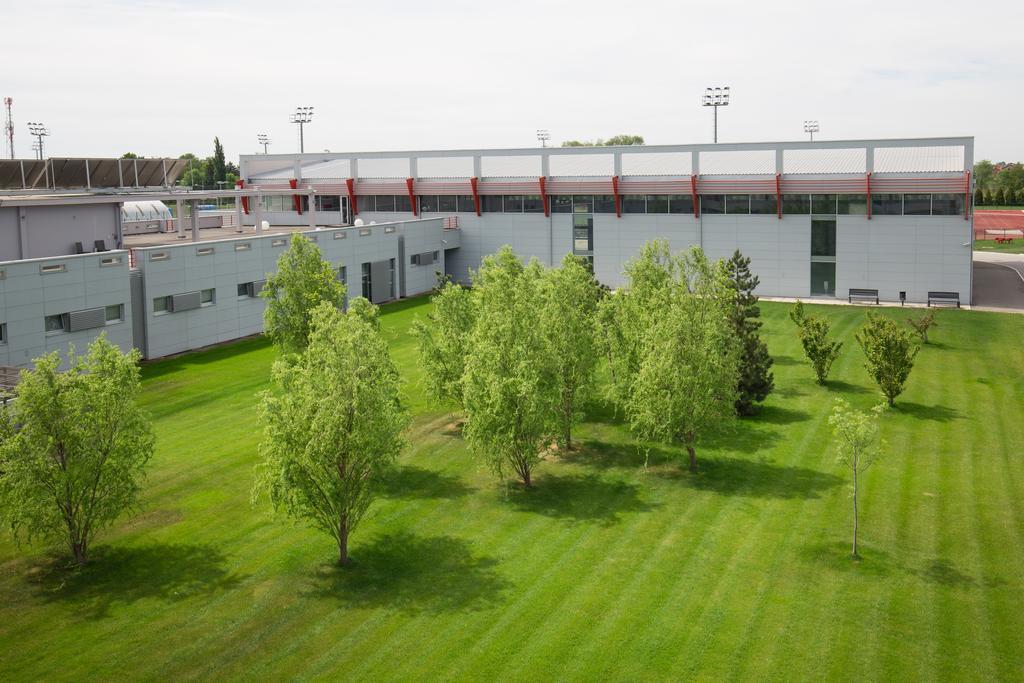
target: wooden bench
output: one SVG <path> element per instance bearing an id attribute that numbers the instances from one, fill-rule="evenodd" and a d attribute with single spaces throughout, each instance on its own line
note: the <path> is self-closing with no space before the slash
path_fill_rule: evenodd
<path id="1" fill-rule="evenodd" d="M 856 300 L 861 301 L 873 301 L 874 304 L 879 305 L 879 300 L 878 289 L 849 288 L 848 293 L 848 303 L 852 303 Z"/>
<path id="2" fill-rule="evenodd" d="M 1008 237 L 996 237 L 995 240 L 997 244 L 1012 244 L 1014 238 Z"/>
<path id="3" fill-rule="evenodd" d="M 927 305 L 930 307 L 933 302 L 937 304 L 955 304 L 957 308 L 960 308 L 960 298 L 958 292 L 936 291 L 928 291 Z"/>

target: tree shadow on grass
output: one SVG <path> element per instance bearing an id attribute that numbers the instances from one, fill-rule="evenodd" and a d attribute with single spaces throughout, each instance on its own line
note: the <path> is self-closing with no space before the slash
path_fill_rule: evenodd
<path id="1" fill-rule="evenodd" d="M 894 408 L 897 412 L 908 415 L 917 419 L 941 422 L 948 422 L 962 417 L 961 413 L 957 409 L 937 404 L 929 406 L 917 403 L 897 400 Z"/>
<path id="2" fill-rule="evenodd" d="M 960 571 L 950 561 L 940 558 L 935 558 L 928 562 L 924 568 L 916 573 L 922 578 L 930 582 L 939 584 L 944 586 L 969 588 L 978 586 L 978 582 L 972 577 Z"/>
<path id="3" fill-rule="evenodd" d="M 762 498 L 791 499 L 818 499 L 822 493 L 843 483 L 840 477 L 808 468 L 774 464 L 768 459 L 749 459 L 721 456 L 701 458 L 698 450 L 698 469 L 696 473 L 689 472 L 681 461 L 677 470 L 663 470 L 661 474 L 678 479 L 690 488 L 717 493 L 723 495 Z"/>
<path id="4" fill-rule="evenodd" d="M 783 366 L 788 366 L 801 365 L 807 362 L 805 359 L 784 355 L 775 355 L 771 357 L 774 361 L 774 365 Z"/>
<path id="5" fill-rule="evenodd" d="M 650 511 L 654 506 L 641 498 L 641 490 L 637 485 L 592 473 L 559 475 L 547 474 L 535 480 L 531 488 L 518 487 L 511 490 L 508 501 L 518 510 L 558 518 L 580 521 L 596 522 L 605 525 L 616 524 L 624 513 Z"/>
<path id="6" fill-rule="evenodd" d="M 380 494 L 390 498 L 403 499 L 456 498 L 469 494 L 471 490 L 459 477 L 412 465 L 406 465 L 393 468 L 385 474 L 379 485 Z"/>
<path id="7" fill-rule="evenodd" d="M 836 571 L 850 572 L 877 577 L 889 576 L 896 570 L 902 569 L 894 559 L 886 552 L 861 542 L 858 545 L 859 558 L 855 559 L 851 555 L 851 541 L 825 541 L 808 545 L 802 546 L 799 551 L 803 559 Z"/>
<path id="8" fill-rule="evenodd" d="M 498 561 L 494 558 L 474 556 L 467 541 L 450 536 L 422 537 L 404 531 L 379 535 L 368 543 L 357 543 L 352 546 L 349 565 L 343 567 L 333 563 L 320 565 L 313 578 L 313 584 L 305 597 L 334 598 L 349 606 L 360 608 L 389 608 L 411 613 L 429 612 L 434 613 L 467 611 L 486 608 L 501 602 L 510 584 L 497 572 Z"/>
<path id="9" fill-rule="evenodd" d="M 854 384 L 840 380 L 828 379 L 823 388 L 832 393 L 863 394 L 873 393 L 877 390 Z"/>
<path id="10" fill-rule="evenodd" d="M 72 568 L 66 556 L 53 556 L 31 570 L 28 579 L 34 586 L 38 598 L 48 602 L 66 603 L 87 618 L 100 619 L 107 616 L 112 606 L 130 604 L 142 599 L 153 599 L 170 602 L 231 590 L 240 584 L 243 577 L 229 573 L 226 568 L 227 558 L 213 546 L 185 544 L 152 544 L 138 547 L 99 546 L 91 551 L 88 564 L 80 569 Z"/>
<path id="11" fill-rule="evenodd" d="M 622 409 L 613 400 L 606 398 L 594 398 L 586 404 L 584 412 L 585 421 L 590 422 L 596 422 L 611 425 L 618 425 L 625 424 L 626 418 Z"/>
<path id="12" fill-rule="evenodd" d="M 635 469 L 641 467 L 644 462 L 644 457 L 642 452 L 635 443 L 619 443 L 589 439 L 581 443 L 579 450 L 560 456 L 565 461 L 605 469 L 621 468 L 626 469 Z"/>
<path id="13" fill-rule="evenodd" d="M 778 425 L 787 425 L 805 421 L 810 419 L 810 415 L 804 411 L 796 410 L 776 405 L 762 405 L 754 415 L 749 416 L 745 416 L 740 419 L 742 423 L 764 423 Z"/>

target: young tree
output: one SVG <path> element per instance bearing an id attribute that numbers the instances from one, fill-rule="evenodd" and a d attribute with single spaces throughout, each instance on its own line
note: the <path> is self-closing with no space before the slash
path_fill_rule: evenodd
<path id="1" fill-rule="evenodd" d="M 919 336 L 923 344 L 927 344 L 929 340 L 928 335 L 930 328 L 938 326 L 934 309 L 929 309 L 919 318 L 911 318 L 906 321 L 910 325 Z"/>
<path id="2" fill-rule="evenodd" d="M 362 320 L 372 327 L 376 331 L 380 332 L 379 306 L 372 303 L 364 297 L 360 296 L 349 301 L 348 308 L 348 312 L 352 315 Z"/>
<path id="3" fill-rule="evenodd" d="M 819 384 L 824 386 L 832 365 L 839 355 L 842 347 L 842 342 L 831 341 L 829 337 L 830 325 L 825 319 L 815 316 L 807 315 L 804 311 L 802 302 L 798 300 L 790 312 L 790 317 L 798 327 L 798 332 L 805 354 L 812 364 Z"/>
<path id="4" fill-rule="evenodd" d="M 839 462 L 851 470 L 853 477 L 853 527 L 852 558 L 858 558 L 858 509 L 859 475 L 869 468 L 877 459 L 883 446 L 878 439 L 878 418 L 886 407 L 880 404 L 869 413 L 865 413 L 852 409 L 845 400 L 836 400 L 829 422 L 833 432 L 835 446 Z"/>
<path id="5" fill-rule="evenodd" d="M 601 293 L 598 284 L 582 259 L 567 253 L 558 268 L 549 269 L 544 273 L 542 285 L 542 308 L 540 312 L 540 324 L 547 341 L 558 397 L 556 409 L 559 446 L 566 449 L 571 448 L 571 427 L 580 418 L 582 406 L 592 386 L 597 357 L 595 316 Z"/>
<path id="6" fill-rule="evenodd" d="M 264 392 L 262 402 L 266 430 L 261 449 L 265 461 L 257 467 L 253 499 L 268 493 L 273 508 L 329 534 L 336 541 L 341 565 L 348 563 L 348 541 L 374 498 L 375 486 L 382 472 L 394 461 L 404 444 L 402 433 L 409 419 L 399 400 L 400 379 L 381 335 L 357 313 L 342 313 L 331 302 L 323 302 L 312 312 L 308 347 L 293 363 L 276 362 L 273 375 L 281 390 Z"/>
<path id="7" fill-rule="evenodd" d="M 264 331 L 274 342 L 282 353 L 301 353 L 308 344 L 312 310 L 325 302 L 341 310 L 345 296 L 345 286 L 339 282 L 335 269 L 322 258 L 318 246 L 299 234 L 292 236 L 291 244 L 278 260 L 276 273 L 268 277 L 260 295 L 268 301 L 264 314 Z"/>
<path id="8" fill-rule="evenodd" d="M 866 325 L 855 336 L 866 357 L 866 369 L 879 386 L 886 397 L 889 406 L 893 406 L 896 396 L 902 393 L 906 381 L 912 369 L 915 358 L 920 348 L 913 340 L 911 333 L 898 325 L 895 321 L 887 317 L 868 312 Z"/>
<path id="9" fill-rule="evenodd" d="M 507 468 L 511 468 L 528 488 L 531 484 L 531 473 L 539 460 L 545 441 L 551 435 L 556 397 L 550 358 L 540 323 L 542 269 L 535 260 L 525 268 L 510 247 L 504 246 L 496 254 L 485 257 L 479 271 L 473 275 L 477 316 L 470 342 L 463 382 L 465 407 L 467 418 L 464 435 L 470 446 L 499 477 L 504 477 Z"/>
<path id="10" fill-rule="evenodd" d="M 695 446 L 701 435 L 711 426 L 734 419 L 737 394 L 738 359 L 739 348 L 730 321 L 734 294 L 723 262 L 711 264 L 700 249 L 695 247 L 678 260 L 680 276 L 668 287 L 668 296 L 644 335 L 640 368 L 627 399 L 626 408 L 633 430 L 643 439 L 682 444 L 688 453 L 689 469 L 695 472 L 697 465 Z"/>
<path id="11" fill-rule="evenodd" d="M 4 404 L 0 453 L 0 516 L 18 538 L 64 541 L 78 566 L 86 563 L 90 546 L 98 531 L 110 526 L 118 516 L 135 505 L 145 467 L 153 454 L 154 440 L 148 419 L 136 404 L 140 383 L 137 349 L 125 355 L 102 335 L 90 345 L 85 355 L 68 354 L 69 370 L 60 371 L 61 360 L 56 351 L 35 360 L 35 370 L 24 370 L 12 401 Z"/>
<path id="12" fill-rule="evenodd" d="M 218 137 L 214 137 L 214 141 L 213 168 L 214 182 L 226 180 L 226 163 L 224 149 Z"/>
<path id="13" fill-rule="evenodd" d="M 754 293 L 760 279 L 749 271 L 750 260 L 737 250 L 726 264 L 730 285 L 734 293 L 734 299 L 730 317 L 734 335 L 739 342 L 740 353 L 739 360 L 738 395 L 735 406 L 738 415 L 753 415 L 757 409 L 755 403 L 763 402 L 774 387 L 771 369 L 773 362 L 766 345 L 757 332 L 761 326 L 758 298 Z"/>
<path id="14" fill-rule="evenodd" d="M 433 310 L 427 316 L 428 321 L 414 320 L 411 331 L 415 337 L 428 393 L 441 403 L 463 407 L 463 378 L 476 316 L 474 295 L 470 290 L 450 281 L 446 281 L 432 298 Z"/>

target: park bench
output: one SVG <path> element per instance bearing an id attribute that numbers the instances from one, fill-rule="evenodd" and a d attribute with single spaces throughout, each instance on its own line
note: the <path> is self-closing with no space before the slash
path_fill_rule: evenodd
<path id="1" fill-rule="evenodd" d="M 879 295 L 877 289 L 851 288 L 848 291 L 848 303 L 853 303 L 855 300 L 873 302 L 875 305 L 879 304 Z"/>
<path id="2" fill-rule="evenodd" d="M 1014 238 L 1010 237 L 996 237 L 995 240 L 997 244 L 1012 244 Z"/>
<path id="3" fill-rule="evenodd" d="M 936 291 L 928 291 L 927 304 L 930 308 L 933 302 L 937 304 L 955 304 L 957 308 L 960 308 L 960 298 L 958 292 Z"/>

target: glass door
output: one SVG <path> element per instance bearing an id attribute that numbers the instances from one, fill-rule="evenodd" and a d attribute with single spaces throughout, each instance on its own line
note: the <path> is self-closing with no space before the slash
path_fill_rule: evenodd
<path id="1" fill-rule="evenodd" d="M 811 225 L 810 282 L 810 292 L 812 296 L 835 297 L 836 249 L 836 218 L 812 218 Z"/>

